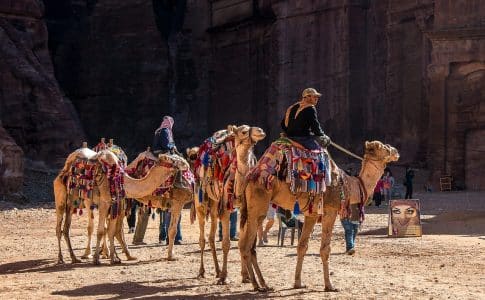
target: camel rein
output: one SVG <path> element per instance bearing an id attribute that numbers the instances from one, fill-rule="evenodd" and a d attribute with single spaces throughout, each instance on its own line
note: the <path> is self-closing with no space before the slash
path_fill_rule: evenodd
<path id="1" fill-rule="evenodd" d="M 358 159 L 362 161 L 363 161 L 363 158 L 353 153 L 348 150 L 337 144 L 332 141 L 331 140 L 330 145 L 331 145 L 335 147 L 337 149 L 343 152 L 348 155 Z"/>

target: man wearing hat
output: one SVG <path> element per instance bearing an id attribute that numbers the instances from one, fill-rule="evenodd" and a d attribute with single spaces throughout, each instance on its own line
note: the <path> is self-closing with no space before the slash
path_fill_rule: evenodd
<path id="1" fill-rule="evenodd" d="M 281 123 L 282 128 L 285 134 L 291 139 L 305 146 L 307 149 L 314 150 L 320 149 L 320 146 L 327 147 L 331 141 L 329 137 L 325 135 L 319 123 L 315 106 L 317 104 L 321 94 L 317 92 L 315 88 L 306 88 L 302 93 L 302 99 L 288 108 L 284 118 Z"/>

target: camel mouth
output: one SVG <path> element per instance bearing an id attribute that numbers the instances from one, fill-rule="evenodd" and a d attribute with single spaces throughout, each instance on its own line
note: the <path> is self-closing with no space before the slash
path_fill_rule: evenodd
<path id="1" fill-rule="evenodd" d="M 256 142 L 263 140 L 266 136 L 266 134 L 263 129 L 256 127 L 252 127 L 251 134 L 251 139 Z"/>

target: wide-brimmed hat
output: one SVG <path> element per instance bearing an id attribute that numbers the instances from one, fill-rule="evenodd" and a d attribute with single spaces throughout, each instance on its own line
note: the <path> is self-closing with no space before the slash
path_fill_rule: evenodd
<path id="1" fill-rule="evenodd" d="M 307 96 L 314 95 L 319 97 L 323 94 L 318 93 L 316 89 L 312 88 L 307 88 L 303 90 L 302 95 L 303 98 Z"/>

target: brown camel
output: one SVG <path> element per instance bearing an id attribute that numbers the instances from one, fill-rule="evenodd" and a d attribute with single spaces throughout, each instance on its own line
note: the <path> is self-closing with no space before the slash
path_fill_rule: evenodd
<path id="1" fill-rule="evenodd" d="M 95 264 L 99 264 L 99 250 L 100 242 L 105 233 L 105 226 L 108 222 L 107 232 L 110 243 L 110 253 L 111 263 L 120 263 L 119 259 L 115 253 L 113 240 L 116 235 L 128 259 L 134 259 L 129 253 L 124 240 L 122 225 L 124 212 L 121 206 L 119 213 L 108 218 L 112 202 L 109 183 L 106 172 L 101 165 L 112 167 L 121 165 L 118 159 L 110 150 L 103 150 L 97 153 L 87 148 L 81 148 L 70 154 L 67 159 L 64 167 L 54 181 L 54 189 L 57 219 L 56 235 L 57 233 L 59 251 L 58 256 L 58 263 L 64 263 L 60 243 L 61 233 L 64 237 L 73 263 L 79 262 L 72 249 L 69 233 L 71 221 L 71 215 L 74 209 L 73 202 L 81 197 L 85 207 L 89 207 L 93 204 L 97 204 L 99 211 L 99 218 L 97 234 L 97 242 L 95 254 L 93 258 Z M 143 179 L 135 179 L 123 173 L 125 196 L 132 198 L 147 196 L 169 177 L 173 175 L 178 169 L 186 169 L 189 165 L 177 157 L 169 155 L 160 155 L 156 165 Z M 68 194 L 67 184 L 71 179 L 70 168 L 76 158 L 88 159 L 96 165 L 94 176 L 94 182 L 92 196 L 88 197 L 75 188 L 72 192 Z M 89 256 L 91 249 L 89 242 L 84 256 Z M 92 227 L 88 227 L 88 236 L 91 236 Z M 60 229 L 66 213 L 63 230 Z M 92 212 L 90 212 L 90 223 Z"/>
<path id="2" fill-rule="evenodd" d="M 245 176 L 250 168 L 256 164 L 256 158 L 253 152 L 254 145 L 265 137 L 265 133 L 261 128 L 245 125 L 237 126 L 229 125 L 227 130 L 221 130 L 215 133 L 214 137 L 222 136 L 227 138 L 215 142 L 218 144 L 226 143 L 234 138 L 234 152 L 230 155 L 231 159 L 235 159 L 235 163 L 230 163 L 226 170 L 222 170 L 225 179 L 222 184 L 220 180 L 217 179 L 214 165 L 204 172 L 202 172 L 203 166 L 194 171 L 199 174 L 199 182 L 201 190 L 202 201 L 199 200 L 198 192 L 195 196 L 194 202 L 200 230 L 199 243 L 201 251 L 201 262 L 198 276 L 203 278 L 205 273 L 204 262 L 205 235 L 204 230 L 206 217 L 209 213 L 211 220 L 211 225 L 209 235 L 209 242 L 218 280 L 218 284 L 225 284 L 227 276 L 227 258 L 230 247 L 229 228 L 229 219 L 230 209 L 227 207 L 231 197 L 230 193 L 233 193 L 233 207 L 239 206 L 238 200 L 243 192 L 243 187 L 245 183 Z M 215 245 L 215 235 L 218 222 L 218 217 L 222 224 L 222 243 L 223 257 L 222 272 L 219 266 Z M 234 181 L 230 180 L 233 175 Z"/>
<path id="3" fill-rule="evenodd" d="M 350 199 L 350 203 L 357 203 L 367 197 L 362 195 L 371 195 L 376 184 L 383 173 L 387 163 L 397 161 L 399 157 L 398 151 L 389 145 L 385 145 L 378 141 L 365 142 L 365 152 L 360 173 L 357 177 L 346 176 L 340 169 L 342 184 L 338 186 L 330 186 L 324 194 L 321 214 L 322 218 L 322 232 L 320 254 L 323 265 L 325 291 L 337 291 L 330 282 L 328 260 L 330 252 L 330 242 L 335 220 L 340 206 L 342 188 L 346 198 Z M 239 245 L 242 262 L 249 274 L 249 278 L 255 290 L 264 291 L 269 290 L 262 275 L 257 261 L 256 250 L 256 240 L 257 228 L 264 220 L 270 201 L 275 204 L 285 209 L 293 209 L 297 198 L 301 207 L 308 207 L 310 199 L 308 193 L 291 194 L 289 185 L 284 181 L 275 178 L 272 190 L 268 190 L 257 181 L 249 181 L 245 191 L 241 212 L 241 228 Z M 309 237 L 319 216 L 317 209 L 310 213 L 307 209 L 301 236 L 297 247 L 298 255 L 294 287 L 299 288 L 305 287 L 301 282 L 301 271 L 304 256 L 307 250 Z M 259 282 L 255 278 L 254 272 L 256 272 Z M 246 279 L 243 271 L 243 281 Z"/>
<path id="4" fill-rule="evenodd" d="M 176 176 L 174 180 L 182 182 L 174 182 L 174 185 L 161 195 L 150 194 L 143 197 L 136 198 L 136 200 L 144 204 L 153 208 L 158 208 L 164 210 L 170 209 L 171 213 L 170 226 L 169 224 L 168 237 L 169 243 L 167 260 L 175 260 L 173 253 L 173 248 L 176 232 L 177 224 L 181 214 L 184 205 L 192 201 L 193 197 L 193 187 L 185 181 L 179 180 L 181 177 Z M 146 152 L 140 153 L 136 159 L 128 165 L 127 169 L 137 169 L 141 161 L 148 160 L 154 162 L 156 159 L 151 152 L 147 150 Z M 185 163 L 185 167 L 184 171 L 190 171 L 190 167 L 187 161 L 183 157 L 178 156 L 180 160 Z M 144 172 L 138 170 L 138 174 L 134 174 L 133 176 L 137 177 Z M 179 184 L 183 182 L 184 184 Z"/>

